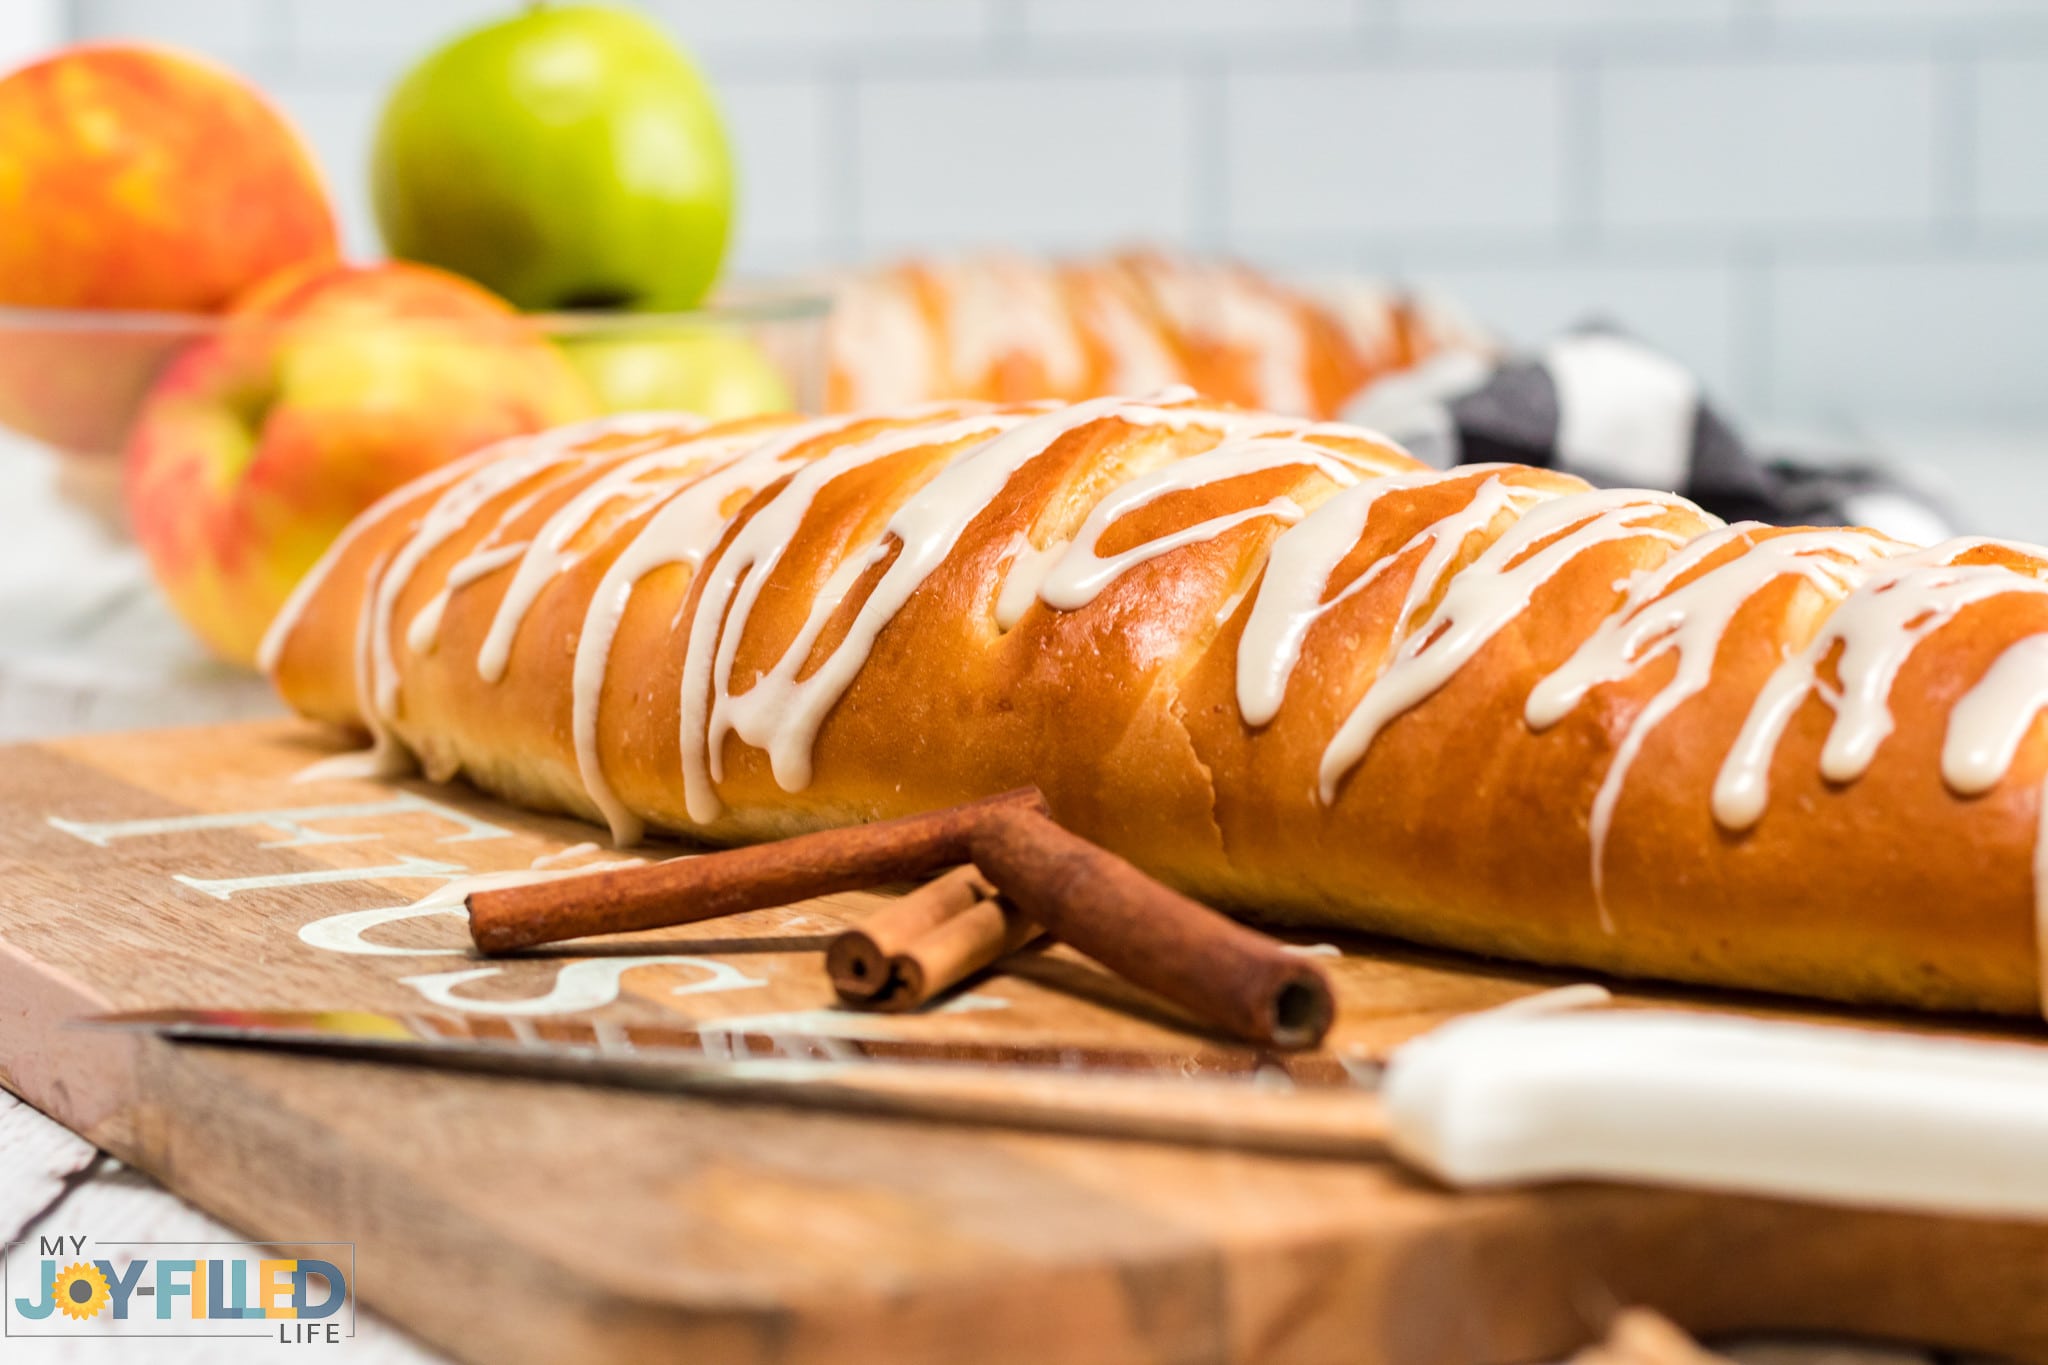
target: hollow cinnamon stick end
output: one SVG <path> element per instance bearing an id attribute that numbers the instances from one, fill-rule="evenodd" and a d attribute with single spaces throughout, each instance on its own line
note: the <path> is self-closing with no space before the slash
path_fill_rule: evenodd
<path id="1" fill-rule="evenodd" d="M 1302 964 L 1298 970 L 1283 975 L 1273 989 L 1267 1009 L 1267 1032 L 1272 1045 L 1289 1051 L 1311 1048 L 1321 1043 L 1334 1023 L 1336 1010 L 1334 994 L 1326 976 L 1313 966 Z"/>
<path id="2" fill-rule="evenodd" d="M 870 1008 L 885 1013 L 907 1013 L 922 1008 L 938 991 L 928 983 L 923 967 L 915 961 L 906 957 L 897 957 L 888 964 L 890 985 L 866 1002 Z"/>
<path id="3" fill-rule="evenodd" d="M 835 991 L 844 1002 L 852 1004 L 869 1003 L 889 988 L 892 968 L 889 957 L 868 933 L 857 929 L 844 932 L 834 939 L 827 949 L 825 966 Z"/>

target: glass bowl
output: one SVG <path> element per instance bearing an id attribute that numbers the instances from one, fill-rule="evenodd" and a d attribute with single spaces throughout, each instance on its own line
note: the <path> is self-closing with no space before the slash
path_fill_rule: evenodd
<path id="1" fill-rule="evenodd" d="M 546 346 L 562 351 L 588 388 L 592 413 L 662 406 L 734 417 L 749 411 L 821 410 L 826 388 L 825 322 L 830 301 L 822 296 L 739 289 L 703 309 L 671 313 L 568 312 L 490 319 L 399 321 L 375 316 L 370 303 L 361 315 L 313 320 L 99 310 L 0 308 L 0 444 L 9 433 L 57 452 L 67 493 L 93 504 L 111 505 L 123 451 L 155 391 L 229 350 L 236 373 L 260 378 L 233 381 L 225 421 L 240 422 L 251 440 L 260 439 L 279 372 L 299 365 L 321 376 L 319 406 L 302 414 L 336 429 L 461 431 L 458 406 L 506 399 L 508 410 L 561 412 L 563 405 L 528 402 L 533 379 L 562 368 L 534 353 Z M 525 417 L 479 413 L 470 429 L 502 433 Z"/>

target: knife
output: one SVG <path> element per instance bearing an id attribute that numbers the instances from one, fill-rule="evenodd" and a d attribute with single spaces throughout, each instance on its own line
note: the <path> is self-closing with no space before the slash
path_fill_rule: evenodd
<path id="1" fill-rule="evenodd" d="M 1170 1075 L 1176 1078 L 1263 1075 L 1267 1083 L 1346 1084 L 1363 1064 L 1325 1052 L 1279 1052 L 1223 1041 L 1193 1040 L 1193 1046 L 1167 1048 L 976 1037 L 942 1037 L 901 1027 L 897 1016 L 838 1009 L 746 1016 L 681 1024 L 592 1020 L 573 1016 L 507 1017 L 431 1012 L 316 1011 L 167 1008 L 88 1016 L 75 1023 L 155 1033 L 172 1039 L 340 1051 L 404 1041 L 451 1046 L 432 1049 L 441 1057 L 471 1056 L 478 1065 L 521 1058 L 537 1066 L 559 1049 L 613 1056 L 645 1052 L 672 1061 L 774 1060 L 943 1062 L 1026 1068 Z"/>
<path id="2" fill-rule="evenodd" d="M 1292 1156 L 1393 1159 L 1456 1188 L 1487 1188 L 1583 1178 L 1706 1189 L 1863 1207 L 2048 1221 L 2048 1049 L 1678 1011 L 1574 1008 L 1606 995 L 1597 988 L 1571 988 L 1455 1020 L 1398 1048 L 1382 1068 L 1355 1067 L 1356 1084 L 1292 1086 L 1283 1077 L 1173 1079 L 1150 1067 L 1093 1069 L 792 1055 L 703 1045 L 714 1030 L 674 1031 L 674 1045 L 611 1041 L 590 1026 L 522 1028 L 493 1036 L 446 1017 L 363 1013 L 173 1010 L 94 1016 L 81 1023 L 142 1031 L 181 1041 L 266 1047 L 894 1116 L 1236 1148 Z"/>

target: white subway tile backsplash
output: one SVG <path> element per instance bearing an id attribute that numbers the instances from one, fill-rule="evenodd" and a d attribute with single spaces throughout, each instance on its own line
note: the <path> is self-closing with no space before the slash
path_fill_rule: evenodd
<path id="1" fill-rule="evenodd" d="M 1021 0 L 1021 22 L 1029 38 L 1048 40 L 1127 40 L 1154 42 L 1190 38 L 1246 43 L 1341 35 L 1355 28 L 1362 8 L 1353 0 L 1192 0 Z"/>
<path id="2" fill-rule="evenodd" d="M 2043 360 L 2048 357 L 2048 258 L 1994 258 L 1965 261 L 1907 259 L 1780 267 L 1773 285 L 1773 407 L 1786 414 L 1966 419 L 1987 425 L 2003 421 L 2048 422 L 2048 385 L 2042 384 Z"/>
<path id="3" fill-rule="evenodd" d="M 1193 171 L 1188 82 L 1175 76 L 1002 76 L 875 81 L 862 85 L 857 106 L 857 223 L 863 242 L 885 250 L 966 243 L 1048 247 L 1098 245 L 1139 238 L 1184 239 L 1193 224 Z"/>
<path id="4" fill-rule="evenodd" d="M 2001 24 L 2016 20 L 2035 22 L 2048 20 L 2048 7 L 2035 0 L 1769 0 L 1772 19 L 1781 27 L 1792 28 L 1817 20 L 1834 26 L 1908 23 L 1953 29 L 1988 23 Z"/>
<path id="5" fill-rule="evenodd" d="M 1604 221 L 1618 228 L 1703 230 L 1881 226 L 1929 222 L 1935 212 L 1935 78 L 1931 62 L 1865 62 L 1663 63 L 1605 72 L 1598 93 L 1600 210 Z"/>
<path id="6" fill-rule="evenodd" d="M 628 0 L 656 15 L 701 57 L 719 88 L 742 164 L 735 270 L 757 276 L 857 256 L 985 244 L 1068 250 L 1150 238 L 1247 255 L 1286 271 L 1392 267 L 1458 295 L 1510 332 L 1535 339 L 1592 311 L 1610 314 L 1695 365 L 1735 409 L 1894 411 L 1964 421 L 2018 413 L 2048 421 L 2048 334 L 2048 37 L 2048 0 Z M 440 40 L 515 9 L 510 0 L 41 0 L 69 34 L 165 40 L 216 56 L 260 79 L 304 127 L 334 185 L 352 251 L 378 250 L 366 193 L 369 143 L 387 85 Z"/>
<path id="7" fill-rule="evenodd" d="M 1649 342 L 1695 370 L 1713 397 L 1738 408 L 1749 399 L 1740 367 L 1736 269 L 1731 264 L 1613 265 L 1554 263 L 1434 268 L 1419 263 L 1408 274 L 1417 284 L 1456 300 L 1520 345 L 1537 345 L 1565 329 L 1589 323 L 1613 324 Z"/>
<path id="8" fill-rule="evenodd" d="M 992 30 L 995 0 L 644 0 L 686 43 L 712 60 L 737 57 L 792 58 L 839 52 L 930 54 L 978 47 L 986 43 Z"/>
<path id="9" fill-rule="evenodd" d="M 172 5 L 159 0 L 77 0 L 73 12 L 73 31 L 80 37 L 98 39 L 138 38 L 185 47 L 233 65 L 246 66 L 258 60 L 269 47 L 272 7 L 268 0 L 182 0 Z"/>
<path id="10" fill-rule="evenodd" d="M 339 65 L 358 70 L 372 69 L 381 75 L 395 76 L 443 42 L 467 30 L 507 16 L 510 8 L 497 0 L 267 0 L 284 8 L 286 31 L 298 68 L 317 73 Z"/>
<path id="11" fill-rule="evenodd" d="M 1573 29 L 1594 34 L 1668 27 L 1721 27 L 1730 23 L 1738 10 L 1737 0 L 1395 0 L 1399 24 L 1419 30 L 1480 28 Z"/>
<path id="12" fill-rule="evenodd" d="M 277 92 L 282 108 L 306 137 L 339 209 L 345 251 L 354 258 L 371 258 L 383 253 L 369 202 L 369 169 L 376 125 L 385 96 L 382 88 L 365 83 L 327 86 L 289 85 Z"/>
<path id="13" fill-rule="evenodd" d="M 831 233 L 832 213 L 829 197 L 828 101 L 826 92 L 812 81 L 732 81 L 718 90 L 739 169 L 740 205 L 734 264 L 747 271 L 763 271 L 778 261 L 821 254 Z"/>
<path id="14" fill-rule="evenodd" d="M 71 18 L 62 0 L 17 0 L 12 4 L 0 8 L 0 73 L 10 72 L 20 64 L 40 57 L 64 40 Z"/>
<path id="15" fill-rule="evenodd" d="M 1972 121 L 1976 138 L 1972 171 L 1977 209 L 1987 218 L 1997 222 L 2048 220 L 2048 57 L 2029 60 L 1995 60 L 1982 63 L 1974 76 L 1976 99 Z"/>
<path id="16" fill-rule="evenodd" d="M 1564 216 L 1564 96 L 1562 75 L 1548 66 L 1483 65 L 1466 68 L 1369 68 L 1237 75 L 1226 84 L 1226 225 L 1233 236 L 1276 239 L 1424 234 L 1443 229 L 1547 234 Z"/>

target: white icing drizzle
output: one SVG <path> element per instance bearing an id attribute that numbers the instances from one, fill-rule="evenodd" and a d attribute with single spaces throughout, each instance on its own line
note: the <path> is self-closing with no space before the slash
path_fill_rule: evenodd
<path id="1" fill-rule="evenodd" d="M 1633 763 L 1650 735 L 1683 703 L 1707 687 L 1725 632 L 1746 603 L 1770 583 L 1793 576 L 1834 597 L 1844 596 L 1859 578 L 1861 565 L 1901 547 L 1854 529 L 1802 531 L 1759 539 L 1704 572 L 1700 566 L 1734 546 L 1753 541 L 1758 524 L 1742 523 L 1701 534 L 1655 570 L 1633 577 L 1621 608 L 1604 620 L 1563 665 L 1535 685 L 1524 708 L 1527 723 L 1539 732 L 1564 718 L 1594 687 L 1627 679 L 1666 655 L 1677 658 L 1673 675 L 1629 723 L 1596 795 L 1590 812 L 1591 879 L 1603 927 L 1612 933 L 1614 926 L 1604 894 L 1604 857 L 1614 814 Z"/>
<path id="2" fill-rule="evenodd" d="M 411 757 L 393 730 L 401 685 L 391 615 L 423 562 L 492 504 L 530 482 L 406 628 L 410 652 L 431 651 L 448 601 L 465 586 L 516 563 L 476 663 L 485 680 L 500 678 L 521 623 L 547 584 L 581 558 L 572 543 L 614 499 L 645 519 L 605 572 L 586 610 L 574 664 L 573 726 L 579 775 L 621 842 L 639 837 L 640 823 L 611 792 L 598 749 L 598 710 L 616 630 L 641 578 L 665 566 L 710 567 L 682 631 L 681 758 L 689 817 L 715 820 L 728 735 L 766 753 L 776 783 L 793 792 L 809 784 L 817 734 L 886 629 L 1017 473 L 1067 434 L 1099 421 L 1216 432 L 1217 444 L 1188 456 L 1159 455 L 1096 502 L 1071 538 L 1037 550 L 1023 533 L 1012 542 L 992 612 L 1007 631 L 1037 603 L 1076 611 L 1138 565 L 1260 518 L 1280 520 L 1263 567 L 1223 603 L 1219 624 L 1253 595 L 1236 663 L 1237 706 L 1249 726 L 1276 718 L 1315 622 L 1395 565 L 1414 565 L 1382 667 L 1324 748 L 1317 779 L 1326 804 L 1386 725 L 1448 684 L 1558 574 L 1598 544 L 1645 539 L 1674 547 L 1662 562 L 1615 585 L 1622 599 L 1571 656 L 1529 692 L 1523 716 L 1534 731 L 1556 724 L 1595 691 L 1670 658 L 1672 673 L 1621 733 L 1591 810 L 1592 884 L 1605 923 L 1604 854 L 1628 774 L 1652 732 L 1710 683 L 1719 648 L 1741 610 L 1770 584 L 1791 576 L 1836 602 L 1808 644 L 1784 658 L 1755 698 L 1713 784 L 1712 813 L 1728 829 L 1747 828 L 1763 815 L 1771 765 L 1789 722 L 1814 695 L 1834 710 L 1818 764 L 1829 782 L 1856 781 L 1894 728 L 1890 692 L 1919 643 L 1973 604 L 2016 593 L 2048 594 L 2048 582 L 2002 565 L 1957 563 L 1987 540 L 1957 540 L 1922 552 L 1862 529 L 1804 530 L 1765 536 L 1753 524 L 1724 528 L 1682 498 L 1632 490 L 1577 491 L 1515 482 L 1500 466 L 1423 471 L 1392 455 L 1350 453 L 1315 441 L 1320 435 L 1387 444 L 1368 431 L 1182 405 L 1194 396 L 1182 389 L 1147 400 L 1108 398 L 1069 407 L 944 405 L 902 413 L 877 433 L 811 454 L 814 444 L 867 419 L 851 415 L 702 437 L 672 414 L 606 419 L 496 445 L 401 489 L 355 522 L 297 589 L 264 640 L 263 661 L 273 669 L 308 600 L 362 528 L 410 501 L 426 508 L 370 568 L 356 628 L 356 686 L 373 750 L 317 765 L 304 778 L 397 772 Z M 905 450 L 957 448 L 867 543 L 846 548 L 782 654 L 735 694 L 732 677 L 752 612 L 821 492 L 846 473 Z M 1943 780 L 1965 797 L 1997 785 L 2048 702 L 2048 632 L 2015 642 L 1952 708 L 1941 759 Z M 1310 511 L 1281 495 L 1104 556 L 1100 542 L 1122 519 L 1171 494 L 1297 465 L 1336 486 Z M 1331 582 L 1386 495 L 1462 479 L 1471 495 L 1332 594 Z M 595 462 L 603 472 L 554 511 L 528 542 L 500 543 L 510 524 Z M 2037 933 L 2048 963 L 2048 789 L 2043 789 L 2034 859 Z M 598 435 L 674 433 L 675 440 L 625 456 L 586 448 Z M 819 639 L 870 577 L 843 638 L 811 668 Z M 1512 522 L 1462 568 L 1466 545 L 1505 518 Z M 1676 512 L 1711 530 L 1683 535 L 1655 523 Z"/>
<path id="3" fill-rule="evenodd" d="M 528 438 L 489 460 L 476 463 L 464 478 L 453 483 L 428 507 L 405 540 L 399 544 L 363 606 L 369 618 L 370 689 L 364 699 L 373 726 L 388 721 L 396 707 L 400 680 L 391 640 L 391 623 L 398 599 L 422 563 L 436 549 L 470 525 L 488 503 L 530 479 L 545 477 L 550 484 L 591 455 L 570 461 L 563 458 L 581 444 L 622 428 L 620 419 L 596 419 Z M 516 508 L 499 521 L 500 527 L 516 512 Z"/>
<path id="4" fill-rule="evenodd" d="M 1290 412 L 1309 412 L 1316 406 L 1307 381 L 1308 341 L 1303 320 L 1289 298 L 1235 265 L 1152 258 L 1135 262 L 1136 271 L 1152 291 L 1160 307 L 1181 332 L 1253 358 L 1254 399 L 1260 406 Z"/>
<path id="5" fill-rule="evenodd" d="M 1318 772 L 1323 801 L 1334 802 L 1339 781 L 1362 759 L 1374 738 L 1387 724 L 1440 689 L 1503 628 L 1526 608 L 1536 590 L 1585 552 L 1602 543 L 1648 538 L 1680 546 L 1688 537 L 1644 523 L 1678 510 L 1705 518 L 1693 504 L 1676 496 L 1632 490 L 1595 490 L 1538 501 L 1468 566 L 1450 578 L 1441 601 L 1423 625 L 1401 637 L 1388 661 L 1327 746 Z M 1457 548 L 1450 535 L 1433 536 L 1432 556 L 1440 555 L 1436 573 L 1440 576 Z M 1410 602 L 1424 583 L 1427 561 L 1411 587 Z M 1481 491 L 1506 488 L 1497 477 L 1481 486 Z"/>
<path id="6" fill-rule="evenodd" d="M 537 856 L 529 863 L 530 869 L 541 870 L 557 868 L 571 864 L 583 857 L 603 851 L 597 843 L 587 841 L 567 846 L 555 852 Z M 628 860 L 637 863 L 638 859 Z"/>
<path id="7" fill-rule="evenodd" d="M 792 792 L 809 785 L 814 739 L 827 714 L 863 666 L 881 631 L 951 551 L 966 528 L 1004 488 L 1012 476 L 1068 433 L 1102 420 L 1177 430 L 1195 426 L 1217 430 L 1222 437 L 1269 432 L 1285 422 L 1268 416 L 1160 406 L 1193 397 L 1177 388 L 1150 400 L 1102 398 L 1021 418 L 998 414 L 894 434 L 832 452 L 795 475 L 737 534 L 708 577 L 689 630 L 680 725 L 687 808 L 693 820 L 710 821 L 723 808 L 712 785 L 723 776 L 722 748 L 730 733 L 766 752 L 777 784 Z M 802 628 L 777 662 L 737 696 L 731 690 L 731 670 L 753 604 L 818 491 L 843 472 L 896 449 L 961 442 L 978 433 L 991 437 L 957 451 L 940 472 L 899 506 L 876 541 L 848 554 L 819 591 Z M 842 640 L 813 672 L 798 680 L 824 627 L 864 574 L 887 559 L 888 566 L 858 609 Z"/>
<path id="8" fill-rule="evenodd" d="M 485 681 L 494 682 L 503 677 L 519 627 L 547 584 L 584 558 L 570 545 L 604 506 L 621 499 L 629 501 L 628 518 L 647 507 L 668 491 L 673 482 L 648 481 L 648 476 L 661 469 L 693 468 L 713 454 L 692 440 L 705 425 L 701 418 L 683 417 L 664 422 L 663 429 L 674 428 L 674 437 L 659 448 L 620 462 L 568 500 L 552 514 L 531 539 L 497 607 L 476 661 L 478 673 Z"/>
<path id="9" fill-rule="evenodd" d="M 1245 598 L 1251 591 L 1251 584 L 1247 583 L 1232 591 L 1218 606 L 1212 617 L 1212 625 L 1219 630 L 1223 628 L 1235 614 Z"/>
<path id="10" fill-rule="evenodd" d="M 437 491 L 438 495 L 399 544 L 381 554 L 370 568 L 357 621 L 354 653 L 358 704 L 373 741 L 360 766 L 362 776 L 397 776 L 412 768 L 413 756 L 391 725 L 399 687 L 399 668 L 389 639 L 396 602 L 426 556 L 469 523 L 491 499 L 533 477 L 558 475 L 565 460 L 580 444 L 614 432 L 639 430 L 664 419 L 659 415 L 596 418 L 538 434 L 508 438 L 444 466 L 393 492 L 358 516 L 300 584 L 272 624 L 258 655 L 263 668 L 272 672 L 308 601 L 362 528 L 378 523 L 400 504 Z M 489 544 L 517 511 L 531 502 L 535 492 L 502 516 L 485 544 Z M 438 612 L 428 624 L 438 625 Z"/>
<path id="11" fill-rule="evenodd" d="M 1012 630 L 1038 598 L 1039 587 L 1067 549 L 1068 540 L 1055 541 L 1042 549 L 1034 548 L 1027 535 L 1020 533 L 1014 540 L 1009 565 L 1004 572 L 995 607 L 995 618 L 999 631 Z"/>
<path id="12" fill-rule="evenodd" d="M 1156 391 L 1185 379 L 1185 369 L 1157 328 L 1143 315 L 1126 281 L 1119 277 L 1077 267 L 1070 280 L 1082 324 L 1103 353 L 1108 365 L 1100 386 L 1108 392 L 1137 393 Z"/>
<path id="13" fill-rule="evenodd" d="M 862 410 L 896 408 L 923 399 L 933 390 L 937 361 L 935 341 L 912 282 L 900 271 L 874 275 L 854 271 L 831 282 L 834 305 L 827 336 L 832 365 L 848 392 L 851 407 Z"/>
<path id="14" fill-rule="evenodd" d="M 508 544 L 492 545 L 471 554 L 451 567 L 442 587 L 414 617 L 407 630 L 407 646 L 417 654 L 430 654 L 437 645 L 440 626 L 455 592 L 475 581 L 519 559 L 531 542 L 522 541 Z"/>
<path id="15" fill-rule="evenodd" d="M 1325 602 L 1330 577 L 1361 540 L 1374 507 L 1384 495 L 1476 475 L 1499 466 L 1469 466 L 1456 471 L 1413 470 L 1368 480 L 1341 490 L 1273 542 L 1237 653 L 1236 698 L 1245 723 L 1255 727 L 1270 723 L 1278 712 L 1307 635 L 1317 620 L 1374 581 L 1383 569 L 1426 540 L 1448 545 L 1441 552 L 1446 559 L 1473 526 L 1451 527 L 1456 536 L 1438 535 L 1440 522 L 1366 570 Z M 1491 520 L 1501 505 L 1489 498 L 1478 525 Z M 1411 589 L 1410 612 L 1417 597 Z"/>
<path id="16" fill-rule="evenodd" d="M 363 777 L 396 777 L 408 774 L 415 766 L 413 753 L 398 737 L 374 704 L 373 650 L 370 635 L 375 619 L 373 604 L 389 567 L 393 552 L 387 549 L 376 557 L 366 575 L 364 597 L 357 617 L 354 655 L 356 696 L 363 720 L 371 735 L 372 745 L 364 754 L 361 768 L 352 775 Z"/>
<path id="17" fill-rule="evenodd" d="M 386 769 L 385 756 L 376 747 L 347 751 L 326 756 L 303 767 L 291 777 L 294 784 L 337 780 L 371 779 L 391 775 Z"/>
<path id="18" fill-rule="evenodd" d="M 1364 469 L 1352 459 L 1306 440 L 1253 437 L 1226 441 L 1205 452 L 1173 462 L 1123 483 L 1096 504 L 1075 536 L 1072 545 L 1056 562 L 1038 587 L 1037 598 L 1058 610 L 1076 610 L 1093 601 L 1108 585 L 1138 565 L 1188 545 L 1213 538 L 1238 525 L 1263 517 L 1298 523 L 1306 514 L 1293 499 L 1280 495 L 1260 505 L 1208 519 L 1105 557 L 1097 549 L 1102 537 L 1120 519 L 1167 496 L 1246 475 L 1295 466 L 1313 468 L 1343 488 L 1355 485 Z"/>
<path id="19" fill-rule="evenodd" d="M 1313 292 L 1317 300 L 1326 306 L 1337 321 L 1359 362 L 1376 369 L 1395 365 L 1399 359 L 1398 295 L 1384 282 L 1347 276 L 1323 282 Z"/>
<path id="20" fill-rule="evenodd" d="M 1713 814 L 1727 829 L 1744 830 L 1761 818 L 1767 801 L 1770 766 L 1785 728 L 1809 696 L 1818 696 L 1836 710 L 1820 755 L 1820 773 L 1831 782 L 1851 782 L 1864 772 L 1895 725 L 1888 705 L 1892 683 L 1919 643 L 1970 604 L 2013 593 L 2048 593 L 2048 585 L 1999 565 L 1956 565 L 1949 561 L 1975 544 L 1955 542 L 1899 556 L 1876 568 L 1839 604 L 1810 643 L 1780 665 L 1759 694 L 1715 782 Z M 1838 681 L 1830 684 L 1820 678 L 1821 666 L 1833 657 Z"/>
<path id="21" fill-rule="evenodd" d="M 893 516 L 886 531 L 903 539 L 903 550 L 830 660 L 800 684 L 794 679 L 822 630 L 861 574 L 878 561 L 879 542 L 847 556 L 814 598 L 805 623 L 778 663 L 737 699 L 729 691 L 733 661 L 755 602 L 821 488 L 852 469 L 902 451 L 1004 433 L 1031 423 L 1021 416 L 992 413 L 929 426 L 898 427 L 851 445 L 838 447 L 797 470 L 742 527 L 715 562 L 687 628 L 679 736 L 684 768 L 686 807 L 692 819 L 708 823 L 723 809 L 711 784 L 723 777 L 722 750 L 725 735 L 736 732 L 749 744 L 768 750 L 776 781 L 787 790 L 800 790 L 810 780 L 809 740 L 883 626 L 945 551 L 994 490 L 949 487 L 958 459 Z M 917 527 L 914 510 L 921 502 L 960 515 L 952 537 L 943 536 L 943 526 Z M 997 444 L 992 440 L 969 447 L 969 454 L 985 451 Z M 911 535 L 927 532 L 924 544 L 913 546 Z"/>
<path id="22" fill-rule="evenodd" d="M 2007 775 L 2025 738 L 2048 703 L 2048 634 L 2035 634 L 2011 644 L 1951 710 L 1942 753 L 1943 781 L 1960 795 L 1971 796 L 1987 792 Z M 2031 865 L 2033 883 L 2036 948 L 2042 967 L 2039 984 L 2041 1013 L 2048 1018 L 2048 778 L 2037 792 L 2036 830 Z"/>
<path id="23" fill-rule="evenodd" d="M 672 452 L 706 426 L 693 413 L 626 413 L 605 421 L 603 434 L 643 436 L 676 428 L 673 439 L 612 469 L 558 509 L 530 540 L 502 541 L 505 532 L 551 491 L 551 483 L 533 489 L 498 515 L 498 522 L 472 551 L 452 566 L 438 591 L 415 615 L 406 633 L 406 645 L 416 653 L 432 653 L 440 632 L 440 622 L 458 590 L 515 562 L 519 566 L 491 621 L 477 659 L 477 673 L 487 681 L 498 681 L 504 672 L 518 626 L 547 583 L 582 556 L 564 554 L 561 548 L 610 499 L 633 493 L 651 501 L 666 485 L 640 486 L 647 472 L 672 462 Z"/>
<path id="24" fill-rule="evenodd" d="M 1039 362 L 1047 385 L 1055 393 L 1075 393 L 1084 390 L 1088 372 L 1086 354 L 1050 268 L 1015 255 L 1000 254 L 930 267 L 946 299 L 946 325 L 952 376 L 973 391 L 981 390 L 998 366 L 1010 356 L 1021 354 Z"/>
<path id="25" fill-rule="evenodd" d="M 507 447 L 527 440 L 524 436 L 487 447 L 430 472 L 390 492 L 352 520 L 293 589 L 267 629 L 258 649 L 257 667 L 266 674 L 274 674 L 283 651 L 313 595 L 366 527 L 381 523 L 398 505 L 443 487 L 501 456 Z"/>
<path id="26" fill-rule="evenodd" d="M 1978 795 L 1990 790 L 2008 773 L 2020 746 L 2041 711 L 2048 706 L 2048 633 L 2022 638 L 2003 652 L 1981 679 L 1952 707 L 1942 754 L 1942 775 L 1947 785 L 1959 795 Z"/>
<path id="27" fill-rule="evenodd" d="M 645 830 L 642 822 L 619 801 L 603 771 L 597 726 L 604 679 L 617 629 L 639 580 L 659 568 L 685 564 L 695 571 L 717 542 L 727 521 L 729 503 L 763 489 L 800 466 L 794 455 L 812 441 L 851 426 L 861 418 L 847 416 L 804 422 L 772 432 L 765 441 L 758 432 L 745 450 L 706 470 L 672 494 L 652 515 L 610 565 L 591 598 L 578 638 L 572 673 L 572 727 L 580 778 L 619 844 L 636 843 Z"/>

